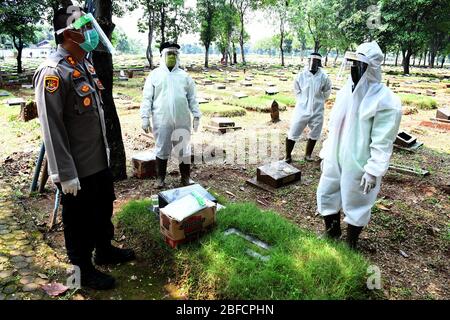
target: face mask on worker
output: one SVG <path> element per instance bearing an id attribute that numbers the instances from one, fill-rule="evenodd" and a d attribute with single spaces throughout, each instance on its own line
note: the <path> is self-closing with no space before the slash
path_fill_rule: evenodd
<path id="1" fill-rule="evenodd" d="M 353 52 L 346 52 L 343 62 L 337 77 L 338 81 L 343 79 L 344 76 L 350 73 L 353 83 L 353 87 L 352 85 L 353 91 L 365 73 L 367 69 L 369 62 L 368 58 L 364 54 Z"/>
<path id="2" fill-rule="evenodd" d="M 173 53 L 168 53 L 166 57 L 166 66 L 171 69 L 175 67 L 177 60 L 176 55 Z"/>
<path id="3" fill-rule="evenodd" d="M 99 25 L 91 13 L 89 13 L 81 16 L 77 19 L 71 24 L 65 28 L 56 31 L 57 36 L 67 30 L 83 35 L 84 41 L 82 42 L 78 42 L 73 39 L 69 39 L 73 42 L 79 45 L 84 51 L 89 52 L 95 50 L 99 50 L 99 45 L 101 42 L 102 46 L 101 51 L 106 51 L 112 54 L 114 53 L 114 48 L 108 38 Z"/>
<path id="4" fill-rule="evenodd" d="M 317 55 L 310 55 L 309 60 L 309 70 L 312 74 L 316 74 L 319 69 L 322 65 L 321 64 L 321 56 Z"/>

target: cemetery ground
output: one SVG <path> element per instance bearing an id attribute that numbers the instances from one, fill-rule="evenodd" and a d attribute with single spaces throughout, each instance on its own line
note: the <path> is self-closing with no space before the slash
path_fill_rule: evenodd
<path id="1" fill-rule="evenodd" d="M 359 254 L 341 245 L 317 238 L 323 232 L 323 221 L 316 213 L 315 193 L 320 175 L 319 161 L 309 163 L 302 160 L 306 138 L 295 145 L 293 165 L 302 171 L 302 181 L 271 192 L 256 189 L 245 182 L 256 175 L 256 168 L 266 159 L 258 159 L 257 164 L 204 163 L 193 166 L 192 178 L 213 193 L 227 208 L 217 214 L 218 226 L 197 242 L 172 251 L 163 243 L 154 214 L 148 211 L 151 196 L 158 193 L 153 187 L 154 180 L 143 180 L 132 177 L 131 158 L 135 153 L 153 148 L 153 140 L 142 133 L 139 110 L 145 76 L 149 71 L 143 70 L 144 58 L 120 57 L 116 60 L 116 70 L 135 70 L 128 81 L 115 79 L 114 96 L 121 123 L 126 151 L 129 179 L 115 183 L 117 200 L 114 206 L 116 230 L 116 246 L 131 246 L 137 251 L 138 260 L 129 264 L 106 268 L 118 279 L 118 289 L 106 292 L 95 292 L 87 290 L 69 290 L 57 299 L 186 299 L 190 298 L 297 299 L 449 299 L 450 183 L 450 145 L 448 126 L 428 123 L 436 114 L 436 108 L 448 108 L 450 99 L 450 82 L 447 69 L 412 68 L 411 76 L 402 76 L 400 67 L 384 66 L 383 81 L 402 97 L 403 105 L 402 129 L 425 144 L 415 152 L 396 149 L 390 163 L 430 171 L 428 176 L 409 175 L 389 170 L 383 181 L 379 199 L 373 209 L 372 220 L 361 236 Z M 67 262 L 61 225 L 48 232 L 48 221 L 54 205 L 54 189 L 49 181 L 44 194 L 28 193 L 41 140 L 38 120 L 24 122 L 19 119 L 20 106 L 8 106 L 6 101 L 14 97 L 33 99 L 33 90 L 17 85 L 5 89 L 11 95 L 0 98 L 0 162 L 0 299 L 52 299 L 41 289 L 41 285 L 55 281 L 65 284 Z M 292 91 L 292 81 L 300 66 L 277 67 L 275 62 L 255 57 L 251 66 L 237 68 L 213 66 L 206 73 L 201 66 L 200 56 L 184 63 L 197 84 L 198 95 L 204 115 L 199 132 L 193 135 L 194 148 L 200 144 L 219 147 L 225 142 L 241 143 L 248 133 L 256 130 L 261 133 L 280 132 L 280 156 L 284 155 L 284 141 L 295 101 Z M 243 231 L 271 244 L 270 259 L 268 263 L 249 256 L 241 249 L 247 245 L 238 237 L 227 238 L 222 231 L 237 224 Z M 243 129 L 221 135 L 205 130 L 210 118 L 217 115 L 230 117 Z M 365 290 L 368 265 L 377 266 L 381 271 L 382 290 Z M 179 187 L 178 166 L 170 163 L 167 188 Z M 268 111 L 273 98 L 280 104 L 280 122 L 272 123 Z M 335 89 L 327 105 L 324 135 L 314 151 L 316 158 L 326 135 L 327 121 L 336 91 Z M 332 60 L 326 68 L 335 86 L 338 66 L 332 67 Z M 40 61 L 25 59 L 25 68 L 32 72 Z M 266 95 L 267 88 L 276 88 L 277 95 Z M 262 255 L 261 249 L 251 247 Z M 252 152 L 246 147 L 247 157 Z"/>

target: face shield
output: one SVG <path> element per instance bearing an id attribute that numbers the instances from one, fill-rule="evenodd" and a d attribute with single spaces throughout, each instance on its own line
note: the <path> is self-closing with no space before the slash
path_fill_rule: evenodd
<path id="1" fill-rule="evenodd" d="M 319 67 L 322 67 L 321 61 L 322 57 L 317 55 L 311 55 L 309 56 L 308 65 L 308 69 L 311 73 L 315 74 L 318 71 Z"/>
<path id="2" fill-rule="evenodd" d="M 179 50 L 176 48 L 165 48 L 161 53 L 161 57 L 167 67 L 167 68 L 172 69 L 176 66 L 178 61 L 179 61 Z"/>
<path id="3" fill-rule="evenodd" d="M 89 14 L 82 15 L 71 24 L 65 28 L 56 31 L 57 36 L 62 33 L 66 30 L 74 30 L 80 33 L 84 36 L 85 41 L 82 43 L 78 43 L 82 49 L 88 52 L 92 51 L 96 49 L 100 51 L 98 47 L 100 42 L 102 45 L 102 51 L 106 51 L 113 54 L 115 50 L 110 41 L 106 35 L 103 31 L 98 23 L 91 13 L 87 13 Z"/>
<path id="4" fill-rule="evenodd" d="M 356 85 L 366 71 L 369 64 L 369 59 L 362 54 L 354 52 L 346 52 L 339 72 L 337 77 L 338 81 L 342 81 L 347 74 L 350 73 L 352 77 L 353 83 Z"/>

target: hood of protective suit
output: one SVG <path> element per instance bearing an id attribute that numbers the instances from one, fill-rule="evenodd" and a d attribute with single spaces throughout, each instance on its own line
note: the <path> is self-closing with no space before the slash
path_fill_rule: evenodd
<path id="1" fill-rule="evenodd" d="M 167 72 L 173 72 L 179 68 L 180 62 L 179 55 L 177 52 L 176 57 L 176 63 L 172 70 L 172 71 L 170 70 L 166 64 L 166 60 L 167 56 L 170 51 L 170 49 L 164 49 L 161 53 L 160 67 L 165 71 Z"/>
<path id="2" fill-rule="evenodd" d="M 373 42 L 363 43 L 357 47 L 356 52 L 362 54 L 369 59 L 369 64 L 367 69 L 362 79 L 365 77 L 368 82 L 373 82 L 380 83 L 382 79 L 381 72 L 381 65 L 384 57 L 383 53 L 378 45 L 376 41 L 371 41 Z"/>

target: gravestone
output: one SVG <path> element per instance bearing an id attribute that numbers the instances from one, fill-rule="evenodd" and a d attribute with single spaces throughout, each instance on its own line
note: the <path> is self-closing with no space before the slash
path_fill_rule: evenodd
<path id="1" fill-rule="evenodd" d="M 270 87 L 266 89 L 265 92 L 268 95 L 274 95 L 279 93 L 279 92 L 278 88 L 274 87 Z"/>
<path id="2" fill-rule="evenodd" d="M 11 94 L 9 92 L 5 91 L 0 91 L 0 97 L 10 96 L 9 95 Z"/>
<path id="3" fill-rule="evenodd" d="M 228 118 L 224 117 L 212 117 L 210 121 L 209 125 L 208 125 L 204 127 L 209 131 L 214 132 L 218 132 L 223 134 L 229 132 L 227 131 L 232 131 L 241 129 L 242 128 L 236 126 L 234 121 Z"/>
<path id="4" fill-rule="evenodd" d="M 26 101 L 22 98 L 15 98 L 7 100 L 7 103 L 9 106 L 13 106 L 20 105 L 20 106 L 25 105 Z"/>
<path id="5" fill-rule="evenodd" d="M 445 109 L 441 108 L 442 109 L 438 109 L 436 113 L 436 117 L 437 119 L 450 120 L 450 111 L 449 109 Z"/>
<path id="6" fill-rule="evenodd" d="M 22 84 L 22 86 L 21 87 L 25 89 L 32 89 L 33 87 L 33 85 L 31 84 Z"/>
<path id="7" fill-rule="evenodd" d="M 280 77 L 279 80 L 281 81 L 285 81 L 283 82 L 288 81 L 288 78 L 284 77 Z"/>
<path id="8" fill-rule="evenodd" d="M 202 97 L 198 97 L 197 100 L 198 103 L 200 104 L 204 104 L 209 102 L 208 100 Z"/>
<path id="9" fill-rule="evenodd" d="M 203 82 L 204 85 L 212 85 L 213 83 L 213 81 L 208 79 L 204 79 Z"/>
<path id="10" fill-rule="evenodd" d="M 142 152 L 132 157 L 133 173 L 134 176 L 140 179 L 150 178 L 156 176 L 156 161 L 154 153 L 150 151 Z"/>
<path id="11" fill-rule="evenodd" d="M 416 143 L 417 139 L 404 131 L 403 131 L 399 133 L 398 133 L 397 137 L 394 143 L 395 144 L 402 147 L 410 147 L 414 145 Z"/>
<path id="12" fill-rule="evenodd" d="M 244 93 L 240 92 L 237 92 L 233 94 L 233 96 L 239 99 L 248 97 L 248 95 Z"/>
<path id="13" fill-rule="evenodd" d="M 271 121 L 274 123 L 276 123 L 280 121 L 279 114 L 279 106 L 276 100 L 273 100 L 272 104 L 271 105 L 271 111 L 270 113 L 271 117 Z"/>
<path id="14" fill-rule="evenodd" d="M 222 90 L 226 89 L 226 86 L 223 84 L 219 84 L 215 87 L 217 88 L 215 89 Z"/>
<path id="15" fill-rule="evenodd" d="M 234 83 L 237 81 L 234 79 L 226 79 L 225 81 L 229 83 Z"/>
<path id="16" fill-rule="evenodd" d="M 252 82 L 248 81 L 243 81 L 241 84 L 246 87 L 251 87 L 252 86 Z"/>
<path id="17" fill-rule="evenodd" d="M 271 163 L 261 166 L 257 168 L 257 175 L 256 179 L 258 182 L 266 184 L 274 188 L 278 188 L 297 181 L 301 179 L 301 171 L 286 162 L 281 160 L 276 162 Z"/>
<path id="18" fill-rule="evenodd" d="M 120 70 L 119 75 L 119 81 L 128 81 L 128 77 L 125 75 L 125 71 L 124 70 Z"/>
<path id="19" fill-rule="evenodd" d="M 21 120 L 25 122 L 32 120 L 38 117 L 37 106 L 35 102 L 34 101 L 30 101 L 30 102 L 21 105 L 21 109 L 20 116 Z"/>
<path id="20" fill-rule="evenodd" d="M 435 90 L 427 89 L 426 91 L 426 95 L 430 96 L 434 96 L 436 95 L 436 91 Z"/>
<path id="21" fill-rule="evenodd" d="M 268 82 L 267 85 L 269 87 L 275 87 L 276 85 L 276 84 L 272 82 Z"/>

